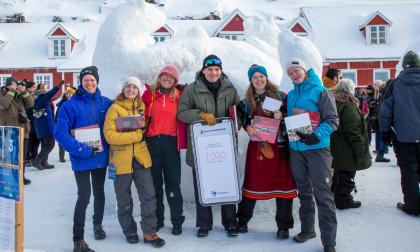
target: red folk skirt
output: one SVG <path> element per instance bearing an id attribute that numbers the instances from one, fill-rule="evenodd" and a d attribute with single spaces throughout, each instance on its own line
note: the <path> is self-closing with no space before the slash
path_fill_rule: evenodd
<path id="1" fill-rule="evenodd" d="M 279 150 L 277 143 L 273 144 L 270 144 L 274 153 L 274 158 L 268 159 L 263 156 L 259 150 L 259 142 L 253 141 L 249 141 L 247 152 L 245 168 L 245 175 L 243 187 L 243 196 L 249 198 L 258 200 L 262 199 L 281 198 L 293 198 L 297 196 L 296 186 L 292 176 L 290 165 L 285 153 Z"/>

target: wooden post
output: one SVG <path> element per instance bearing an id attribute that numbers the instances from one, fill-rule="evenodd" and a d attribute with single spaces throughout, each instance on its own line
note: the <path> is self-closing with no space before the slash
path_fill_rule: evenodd
<path id="1" fill-rule="evenodd" d="M 20 127 L 19 140 L 19 182 L 20 202 L 16 202 L 15 205 L 15 252 L 23 252 L 24 246 L 23 247 L 24 241 L 24 210 L 23 212 L 24 206 L 24 193 L 23 172 L 24 164 L 23 160 L 24 156 L 24 129 Z"/>

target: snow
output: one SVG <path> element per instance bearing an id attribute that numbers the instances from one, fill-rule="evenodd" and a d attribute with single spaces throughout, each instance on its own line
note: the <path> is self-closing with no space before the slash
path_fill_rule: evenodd
<path id="1" fill-rule="evenodd" d="M 420 231 L 420 218 L 408 216 L 395 208 L 396 202 L 402 200 L 399 169 L 396 165 L 396 160 L 391 148 L 387 157 L 393 160 L 389 163 L 374 163 L 371 168 L 357 173 L 356 182 L 358 193 L 353 196 L 362 202 L 362 207 L 357 209 L 337 211 L 338 226 L 337 245 L 337 251 L 347 252 L 362 251 L 404 252 L 417 251 L 418 235 Z M 63 163 L 58 163 L 58 145 L 50 155 L 50 162 L 57 166 L 51 170 L 39 171 L 31 167 L 27 169 L 27 176 L 32 180 L 32 184 L 25 187 L 25 251 L 70 251 L 72 247 L 72 220 L 74 207 L 77 196 L 77 190 L 75 180 L 69 162 Z M 249 226 L 249 233 L 240 235 L 236 238 L 228 238 L 221 225 L 220 214 L 220 207 L 213 207 L 214 221 L 214 228 L 207 238 L 197 238 L 195 224 L 195 206 L 192 200 L 184 200 L 184 213 L 186 217 L 183 235 L 176 237 L 170 234 L 170 220 L 168 208 L 166 202 L 166 227 L 157 233 L 166 240 L 166 244 L 160 251 L 179 251 L 186 252 L 199 250 L 204 252 L 223 251 L 239 251 L 243 252 L 268 251 L 321 251 L 322 246 L 318 226 L 316 230 L 318 237 L 303 244 L 297 244 L 290 239 L 286 241 L 279 241 L 275 239 L 276 226 L 274 218 L 275 214 L 275 200 L 258 201 L 254 214 Z M 107 238 L 102 241 L 95 241 L 92 232 L 92 198 L 87 211 L 86 229 L 85 238 L 91 247 L 97 251 L 109 252 L 114 251 L 156 251 L 150 246 L 142 243 L 131 245 L 126 243 L 117 219 L 115 198 L 112 183 L 107 178 L 106 185 L 106 201 L 104 221 L 103 225 L 107 233 Z M 299 201 L 295 198 L 293 212 L 295 220 L 294 228 L 290 231 L 293 236 L 300 231 L 300 223 L 298 215 Z M 182 180 L 182 190 L 184 195 L 188 196 L 193 186 L 191 181 L 187 181 L 183 175 Z M 136 221 L 139 221 L 139 207 L 137 203 L 134 213 Z M 183 165 L 183 172 L 191 176 L 191 168 Z M 239 143 L 241 147 L 246 145 L 247 138 L 242 138 Z M 243 173 L 243 163 L 240 167 L 240 173 Z"/>
<path id="2" fill-rule="evenodd" d="M 101 88 L 104 94 L 113 97 L 120 91 L 120 82 L 127 76 L 137 76 L 144 82 L 150 83 L 165 64 L 174 64 L 182 71 L 180 83 L 189 83 L 193 81 L 196 73 L 202 66 L 202 61 L 208 54 L 216 54 L 221 58 L 224 71 L 238 89 L 240 94 L 244 94 L 249 82 L 247 78 L 247 69 L 253 64 L 261 64 L 267 68 L 270 80 L 275 83 L 279 84 L 282 77 L 282 70 L 278 60 L 268 55 L 263 51 L 248 43 L 241 41 L 233 41 L 211 37 L 201 26 L 194 26 L 189 31 L 164 42 L 155 44 L 150 34 L 163 25 L 165 21 L 164 15 L 154 7 L 144 3 L 133 5 L 129 3 L 120 5 L 104 22 L 99 32 L 93 62 L 99 68 L 101 79 Z M 125 12 L 124 19 L 119 13 Z M 140 28 L 137 24 L 146 24 Z M 113 51 L 108 48 L 115 48 Z"/>
<path id="3" fill-rule="evenodd" d="M 397 63 L 396 72 L 397 76 L 399 72 L 402 71 L 402 61 L 404 56 L 407 52 L 412 51 L 420 55 L 420 36 L 418 37 L 409 43 L 409 44 L 405 49 L 401 55 L 401 60 L 400 58 L 398 65 Z"/>

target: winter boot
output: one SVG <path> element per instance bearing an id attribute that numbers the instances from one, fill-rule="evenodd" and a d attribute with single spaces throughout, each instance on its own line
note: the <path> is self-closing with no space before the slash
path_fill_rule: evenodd
<path id="1" fill-rule="evenodd" d="M 56 166 L 49 164 L 47 160 L 43 161 L 42 163 L 46 170 L 47 169 L 52 169 Z"/>
<path id="2" fill-rule="evenodd" d="M 287 240 L 289 237 L 289 230 L 287 229 L 278 229 L 276 237 L 278 238 L 276 239 L 283 240 Z"/>
<path id="3" fill-rule="evenodd" d="M 66 162 L 65 155 L 65 151 L 64 149 L 60 147 L 59 150 L 59 162 L 63 162 L 62 163 Z"/>
<path id="4" fill-rule="evenodd" d="M 358 201 L 351 200 L 350 202 L 342 204 L 337 204 L 337 201 L 336 204 L 336 208 L 340 210 L 355 208 L 357 208 L 361 207 L 361 203 L 362 202 Z"/>
<path id="5" fill-rule="evenodd" d="M 177 236 L 182 234 L 182 226 L 180 225 L 174 225 L 171 232 L 173 236 L 174 235 Z"/>
<path id="6" fill-rule="evenodd" d="M 407 214 L 411 216 L 412 216 L 416 217 L 420 215 L 420 213 L 415 213 L 411 211 L 408 211 L 404 203 L 398 202 L 397 204 L 397 208 Z"/>
<path id="7" fill-rule="evenodd" d="M 227 232 L 227 236 L 230 237 L 234 237 L 238 236 L 238 228 L 236 224 L 232 224 L 234 225 L 229 225 L 226 230 Z"/>
<path id="8" fill-rule="evenodd" d="M 24 184 L 24 185 L 28 185 L 31 184 L 31 180 L 30 180 L 25 177 L 23 178 Z"/>
<path id="9" fill-rule="evenodd" d="M 83 240 L 82 241 L 74 242 L 74 247 L 73 252 L 95 252 L 94 250 L 90 249 L 87 243 Z"/>
<path id="10" fill-rule="evenodd" d="M 132 244 L 138 243 L 139 241 L 139 235 L 138 237 L 137 233 L 132 233 L 134 234 L 130 234 L 126 236 L 126 239 L 127 243 Z"/>
<path id="11" fill-rule="evenodd" d="M 316 233 L 314 232 L 300 232 L 300 233 L 293 237 L 293 240 L 297 242 L 302 243 L 308 241 L 308 240 L 316 237 Z"/>
<path id="12" fill-rule="evenodd" d="M 208 228 L 199 228 L 197 232 L 197 237 L 201 238 L 206 237 L 208 236 L 209 230 Z"/>
<path id="13" fill-rule="evenodd" d="M 336 252 L 335 247 L 333 246 L 325 246 L 324 248 L 324 252 Z"/>
<path id="14" fill-rule="evenodd" d="M 390 159 L 385 158 L 383 155 L 378 154 L 375 159 L 375 162 L 390 162 Z"/>
<path id="15" fill-rule="evenodd" d="M 248 228 L 247 223 L 241 223 L 241 221 L 238 225 L 238 232 L 241 233 L 246 233 L 248 232 Z"/>
<path id="16" fill-rule="evenodd" d="M 165 245 L 165 241 L 157 235 L 155 234 L 146 234 L 143 237 L 144 241 L 145 242 L 143 243 L 150 244 L 155 248 L 159 248 Z"/>
<path id="17" fill-rule="evenodd" d="M 94 225 L 93 232 L 94 230 L 94 236 L 96 240 L 102 240 L 106 238 L 106 234 L 104 230 L 103 229 L 102 225 Z"/>
<path id="18" fill-rule="evenodd" d="M 42 164 L 41 160 L 37 159 L 36 159 L 32 162 L 32 166 L 40 170 L 43 170 L 47 168 Z"/>

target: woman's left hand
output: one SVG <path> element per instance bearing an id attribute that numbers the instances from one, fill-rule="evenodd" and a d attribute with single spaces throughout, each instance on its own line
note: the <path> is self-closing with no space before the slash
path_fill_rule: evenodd
<path id="1" fill-rule="evenodd" d="M 279 111 L 275 112 L 274 113 L 274 118 L 278 120 L 281 120 L 283 117 L 281 112 Z"/>

